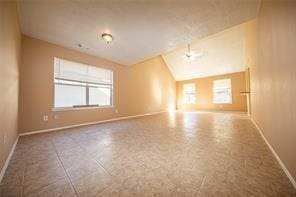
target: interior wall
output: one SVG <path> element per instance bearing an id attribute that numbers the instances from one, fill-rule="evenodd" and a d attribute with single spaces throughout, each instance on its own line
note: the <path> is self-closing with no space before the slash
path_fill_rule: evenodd
<path id="1" fill-rule="evenodd" d="M 240 94 L 240 92 L 245 91 L 246 87 L 245 72 L 238 72 L 234 73 L 210 77 L 193 79 L 194 80 L 178 81 L 177 84 L 177 108 L 181 110 L 207 110 L 228 111 L 240 111 L 247 112 L 247 105 L 246 96 Z M 225 79 L 227 78 L 231 78 L 232 94 L 232 104 L 213 104 L 213 81 L 220 79 Z M 196 96 L 197 100 L 197 104 L 183 104 L 183 85 L 187 83 L 195 83 L 197 95 Z"/>
<path id="2" fill-rule="evenodd" d="M 257 20 L 250 22 L 246 25 L 247 61 L 250 68 L 251 84 L 252 117 L 264 135 L 284 164 L 292 176 L 296 181 L 296 156 L 295 152 L 296 148 L 296 109 L 295 105 L 296 97 L 296 57 L 295 53 L 296 49 L 296 1 L 263 1 L 260 8 Z"/>
<path id="3" fill-rule="evenodd" d="M 17 137 L 18 109 L 19 69 L 19 60 L 21 41 L 21 35 L 18 18 L 16 4 L 15 2 L 0 2 L 0 61 L 0 90 L 1 94 L 0 99 L 0 170 L 1 170 Z"/>
<path id="4" fill-rule="evenodd" d="M 19 127 L 20 132 L 26 132 L 60 127 L 97 121 L 133 115 L 163 111 L 175 105 L 175 81 L 161 57 L 156 57 L 132 66 L 128 67 L 76 51 L 65 48 L 39 40 L 24 36 L 22 46 L 22 53 L 20 75 L 20 116 Z M 53 78 L 54 74 L 54 57 L 58 57 L 87 64 L 101 67 L 113 70 L 114 82 L 113 101 L 114 107 L 99 108 L 54 112 L 52 111 L 54 98 L 53 94 L 54 90 Z M 43 121 L 43 115 L 48 115 L 48 121 Z"/>

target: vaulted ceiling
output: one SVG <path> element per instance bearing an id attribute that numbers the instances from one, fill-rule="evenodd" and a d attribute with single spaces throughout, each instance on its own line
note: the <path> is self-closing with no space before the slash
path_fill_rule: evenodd
<path id="1" fill-rule="evenodd" d="M 212 34 L 242 23 L 256 17 L 259 0 L 147 0 L 99 0 L 95 1 L 87 0 L 83 1 L 77 0 L 54 0 L 48 1 L 24 0 L 20 0 L 18 6 L 21 22 L 22 32 L 26 35 L 77 50 L 100 57 L 125 65 L 130 65 L 161 54 L 172 51 L 189 43 L 200 39 Z M 111 44 L 106 44 L 100 37 L 101 34 L 106 32 L 111 33 L 115 39 Z M 84 47 L 77 47 L 80 43 Z"/>
<path id="2" fill-rule="evenodd" d="M 191 50 L 195 52 L 196 54 L 200 54 L 201 56 L 195 58 L 195 60 L 189 62 L 184 60 L 184 55 L 187 51 L 187 47 L 185 46 L 171 52 L 164 54 L 163 57 L 167 65 L 171 71 L 176 81 L 205 77 L 224 74 L 244 71 L 246 67 L 244 25 L 239 25 L 191 43 Z"/>

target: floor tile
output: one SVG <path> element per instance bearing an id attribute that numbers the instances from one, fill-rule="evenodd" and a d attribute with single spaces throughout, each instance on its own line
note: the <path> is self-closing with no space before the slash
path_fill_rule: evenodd
<path id="1" fill-rule="evenodd" d="M 23 187 L 17 183 L 13 183 L 12 182 L 5 184 L 1 184 L 0 187 L 0 197 L 21 197 L 22 195 L 22 191 Z"/>
<path id="2" fill-rule="evenodd" d="M 76 181 L 74 180 L 80 179 L 90 174 L 95 173 L 101 171 L 105 171 L 99 163 L 93 159 L 86 159 L 79 162 L 66 169 L 66 171 L 71 181 Z"/>
<path id="3" fill-rule="evenodd" d="M 166 113 L 70 129 L 34 135 L 20 137 L 17 145 L 0 187 L 0 196 L 124 196 L 224 196 L 273 196 L 296 197 L 296 191 L 274 157 L 247 115 L 239 113 L 193 113 L 177 112 L 175 113 Z"/>
<path id="4" fill-rule="evenodd" d="M 41 189 L 35 192 L 29 193 L 31 194 L 26 195 L 26 197 L 65 197 L 75 197 L 76 195 L 74 190 L 68 179 L 64 178 L 62 179 L 57 181 L 52 184 L 49 185 L 44 187 Z"/>
<path id="5" fill-rule="evenodd" d="M 26 195 L 32 192 L 36 192 L 36 191 L 57 181 L 67 176 L 62 165 L 59 161 L 41 161 L 43 162 L 38 162 L 31 165 L 27 166 L 24 179 L 24 184 L 23 182 L 24 188 L 24 195 Z"/>
<path id="6" fill-rule="evenodd" d="M 110 185 L 112 184 L 112 178 L 106 171 L 102 170 L 97 172 L 96 172 L 84 177 L 77 180 L 74 180 L 73 183 L 74 187 L 77 192 L 79 196 L 88 197 L 95 196 L 97 195 L 106 188 Z"/>

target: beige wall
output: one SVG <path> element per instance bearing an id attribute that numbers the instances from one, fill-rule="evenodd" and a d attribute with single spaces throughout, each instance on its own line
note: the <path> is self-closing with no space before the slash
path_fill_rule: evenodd
<path id="1" fill-rule="evenodd" d="M 156 57 L 133 66 L 126 67 L 112 62 L 55 45 L 39 40 L 24 36 L 22 46 L 22 54 L 20 76 L 20 119 L 19 124 L 20 132 L 25 132 L 66 126 L 97 121 L 119 117 L 167 110 L 170 105 L 175 106 L 175 81 L 161 57 Z M 55 56 L 66 59 L 110 69 L 114 71 L 114 108 L 86 109 L 82 110 L 55 112 L 52 111 L 53 103 L 53 93 L 54 89 L 53 82 L 53 60 Z M 50 119 L 46 122 L 43 121 L 43 115 L 48 115 Z M 57 119 L 53 119 L 56 114 L 60 117 Z M 114 112 L 118 108 L 118 113 Z"/>
<path id="2" fill-rule="evenodd" d="M 296 1 L 263 1 L 260 8 L 259 15 L 256 21 L 249 22 L 246 27 L 247 45 L 247 52 L 248 66 L 250 67 L 251 83 L 252 117 L 262 131 L 264 135 L 296 181 L 296 108 L 295 104 L 296 98 L 296 22 Z"/>
<path id="3" fill-rule="evenodd" d="M 245 91 L 246 89 L 245 72 L 240 72 L 234 73 L 229 74 L 210 77 L 194 79 L 193 80 L 179 81 L 177 83 L 177 108 L 181 110 L 210 110 L 233 111 L 247 111 L 247 107 L 246 96 L 240 95 L 240 92 Z M 225 79 L 230 77 L 232 88 L 232 104 L 213 104 L 213 81 L 219 79 Z M 197 99 L 197 104 L 183 104 L 183 85 L 187 83 L 196 83 Z"/>
<path id="4" fill-rule="evenodd" d="M 2 169 L 4 163 L 16 139 L 17 135 L 18 104 L 19 70 L 19 59 L 21 40 L 21 36 L 16 8 L 16 3 L 11 2 L 11 3 L 0 2 L 0 46 L 0 90 L 1 94 L 0 99 L 0 169 Z M 5 143 L 4 142 L 4 137 L 6 138 Z"/>

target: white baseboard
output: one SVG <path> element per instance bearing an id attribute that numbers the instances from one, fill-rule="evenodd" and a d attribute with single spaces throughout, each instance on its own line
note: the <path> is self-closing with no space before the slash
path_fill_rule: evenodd
<path id="1" fill-rule="evenodd" d="M 275 151 L 271 145 L 268 141 L 263 134 L 263 133 L 257 124 L 252 117 L 250 118 L 253 123 L 257 129 L 263 139 L 273 154 L 283 170 L 291 182 L 295 189 L 296 189 L 296 182 L 288 170 L 285 166 L 283 162 L 282 162 L 280 158 Z"/>
<path id="2" fill-rule="evenodd" d="M 53 131 L 72 128 L 83 126 L 86 126 L 95 124 L 104 123 L 108 122 L 121 120 L 133 118 L 139 117 L 152 115 L 166 112 L 168 111 L 158 111 L 160 112 L 155 112 L 142 114 L 130 116 L 121 117 L 117 118 L 104 120 L 100 121 L 85 123 L 72 125 L 61 127 L 60 127 L 49 129 L 40 130 L 27 132 L 23 133 L 20 133 L 19 136 L 31 135 L 41 133 Z"/>
<path id="3" fill-rule="evenodd" d="M 9 164 L 11 158 L 13 154 L 18 141 L 18 137 L 19 139 L 18 135 L 13 145 L 7 158 L 1 170 L 0 175 L 0 183 L 1 183 L 4 176 L 6 170 Z"/>

